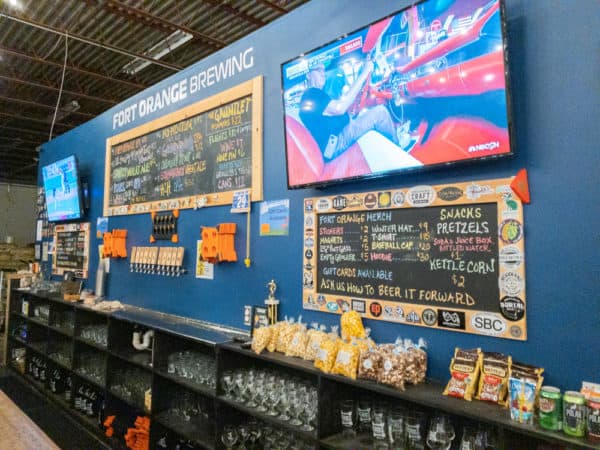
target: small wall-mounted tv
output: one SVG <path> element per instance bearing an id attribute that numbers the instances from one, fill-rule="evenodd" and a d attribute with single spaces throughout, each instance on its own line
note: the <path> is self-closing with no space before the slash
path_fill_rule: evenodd
<path id="1" fill-rule="evenodd" d="M 47 206 L 48 220 L 54 222 L 81 219 L 84 213 L 83 206 L 78 166 L 76 157 L 73 155 L 42 167 L 42 173 L 43 185 Z"/>
<path id="2" fill-rule="evenodd" d="M 288 187 L 298 188 L 427 169 L 460 162 L 480 160 L 511 155 L 508 73 L 503 0 L 425 0 L 282 64 L 282 79 Z"/>

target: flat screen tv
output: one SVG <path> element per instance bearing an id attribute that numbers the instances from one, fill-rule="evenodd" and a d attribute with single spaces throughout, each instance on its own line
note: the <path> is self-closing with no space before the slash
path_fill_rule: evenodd
<path id="1" fill-rule="evenodd" d="M 47 206 L 48 220 L 52 222 L 74 220 L 82 218 L 83 214 L 83 208 L 79 174 L 77 161 L 74 155 L 70 156 L 42 167 L 42 173 L 43 185 Z"/>
<path id="2" fill-rule="evenodd" d="M 282 79 L 288 188 L 298 188 L 427 169 L 457 163 L 511 155 L 508 77 L 503 0 L 425 0 L 282 64 Z"/>

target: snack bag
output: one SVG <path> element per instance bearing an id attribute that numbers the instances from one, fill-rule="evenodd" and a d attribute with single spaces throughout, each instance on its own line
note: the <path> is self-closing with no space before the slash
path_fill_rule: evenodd
<path id="1" fill-rule="evenodd" d="M 306 324 L 300 324 L 297 330 L 293 335 L 290 344 L 289 344 L 285 354 L 288 356 L 292 356 L 299 357 L 303 358 L 306 350 L 307 340 L 308 336 L 307 335 Z"/>
<path id="2" fill-rule="evenodd" d="M 419 339 L 419 343 L 415 345 L 411 340 L 404 340 L 404 347 L 406 352 L 405 356 L 404 379 L 408 383 L 416 384 L 424 381 L 427 370 L 427 361 L 426 344 L 423 339 Z"/>
<path id="3" fill-rule="evenodd" d="M 279 333 L 278 337 L 276 350 L 279 352 L 285 353 L 289 344 L 291 341 L 292 337 L 296 330 L 295 325 L 295 318 L 289 318 L 282 323 Z"/>
<path id="4" fill-rule="evenodd" d="M 536 380 L 518 375 L 515 377 L 510 376 L 508 387 L 511 419 L 529 425 L 533 424 L 533 417 L 536 394 L 536 388 L 537 384 Z"/>
<path id="5" fill-rule="evenodd" d="M 370 338 L 370 334 L 371 330 L 370 328 L 365 328 L 365 333 L 366 337 L 364 339 L 358 338 L 354 339 L 354 341 L 358 346 L 361 353 L 366 351 L 376 346 L 375 342 Z"/>
<path id="6" fill-rule="evenodd" d="M 341 324 L 341 335 L 343 340 L 348 342 L 353 338 L 361 338 L 361 339 L 366 337 L 365 329 L 362 323 L 362 319 L 360 315 L 357 311 L 351 310 L 343 313 L 340 320 Z"/>
<path id="7" fill-rule="evenodd" d="M 392 350 L 384 352 L 382 359 L 382 370 L 380 371 L 378 381 L 385 384 L 389 385 L 401 390 L 405 389 L 404 373 L 406 365 L 406 351 L 401 340 L 398 339 Z"/>
<path id="8" fill-rule="evenodd" d="M 475 399 L 488 401 L 493 403 L 504 404 L 507 395 L 508 383 L 511 361 L 511 357 L 498 353 L 483 352 L 480 381 L 479 382 L 479 388 Z"/>
<path id="9" fill-rule="evenodd" d="M 538 397 L 544 378 L 542 375 L 544 369 L 540 368 L 530 365 L 514 361 L 510 364 L 510 373 L 509 378 L 516 378 L 528 380 L 531 382 L 535 383 L 535 400 L 537 404 Z M 507 405 L 508 401 L 503 404 Z"/>
<path id="10" fill-rule="evenodd" d="M 383 352 L 379 347 L 374 346 L 365 351 L 361 352 L 359 359 L 358 372 L 358 378 L 368 380 L 377 381 L 383 368 Z"/>
<path id="11" fill-rule="evenodd" d="M 471 401 L 476 388 L 481 365 L 480 348 L 465 350 L 457 347 L 453 358 L 450 365 L 451 378 L 442 394 Z"/>
<path id="12" fill-rule="evenodd" d="M 354 341 L 350 343 L 342 342 L 339 346 L 334 364 L 331 373 L 345 376 L 356 380 L 360 351 L 358 345 Z"/>
<path id="13" fill-rule="evenodd" d="M 314 361 L 322 341 L 327 338 L 327 334 L 325 333 L 326 325 L 322 325 L 317 329 L 309 330 L 308 333 L 307 343 L 304 355 L 304 360 Z M 315 329 L 317 324 L 312 324 Z"/>
<path id="14" fill-rule="evenodd" d="M 337 334 L 337 326 L 332 326 L 332 332 L 328 334 L 326 338 L 322 340 L 316 356 L 314 366 L 326 373 L 330 373 L 336 358 L 338 349 L 341 342 Z"/>
<path id="15" fill-rule="evenodd" d="M 253 334 L 251 347 L 253 351 L 257 354 L 259 354 L 266 348 L 270 341 L 274 326 L 267 326 L 265 327 L 261 327 L 254 330 Z"/>
<path id="16" fill-rule="evenodd" d="M 283 322 L 277 322 L 276 324 L 272 325 L 271 326 L 272 330 L 271 331 L 271 339 L 270 339 L 268 344 L 267 345 L 267 350 L 272 353 L 273 352 L 278 349 L 277 348 L 277 343 L 279 340 L 279 333 L 281 330 L 281 326 L 285 323 Z"/>

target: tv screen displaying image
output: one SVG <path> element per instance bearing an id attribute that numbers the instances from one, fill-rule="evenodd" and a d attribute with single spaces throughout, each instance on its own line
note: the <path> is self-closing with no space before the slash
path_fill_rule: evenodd
<path id="1" fill-rule="evenodd" d="M 42 167 L 42 177 L 47 206 L 48 220 L 53 222 L 80 219 L 83 213 L 82 208 L 78 168 L 76 159 L 73 155 L 63 159 Z"/>
<path id="2" fill-rule="evenodd" d="M 511 155 L 508 89 L 502 0 L 425 0 L 285 63 L 281 65 L 283 94 L 288 188 L 298 188 L 425 169 L 453 163 Z"/>

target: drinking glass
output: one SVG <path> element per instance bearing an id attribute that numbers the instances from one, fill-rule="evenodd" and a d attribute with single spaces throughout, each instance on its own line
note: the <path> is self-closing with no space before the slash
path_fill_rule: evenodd
<path id="1" fill-rule="evenodd" d="M 425 418 L 426 420 L 425 414 L 421 411 L 414 410 L 409 412 L 405 417 L 405 430 L 408 439 L 417 442 L 422 441 L 424 434 Z"/>
<path id="2" fill-rule="evenodd" d="M 360 432 L 370 432 L 371 428 L 371 404 L 368 398 L 361 398 L 358 402 L 357 409 L 358 427 Z"/>
<path id="3" fill-rule="evenodd" d="M 356 424 L 356 419 L 354 405 L 354 401 L 350 399 L 340 401 L 340 414 L 341 422 L 343 430 L 343 434 L 347 436 L 355 434 L 354 428 Z"/>
<path id="4" fill-rule="evenodd" d="M 433 450 L 448 450 L 450 447 L 455 436 L 454 429 L 448 417 L 443 415 L 439 415 L 434 417 L 431 419 L 426 442 L 429 447 Z"/>
<path id="5" fill-rule="evenodd" d="M 238 435 L 240 439 L 241 446 L 238 450 L 246 450 L 246 444 L 248 441 L 250 437 L 250 433 L 251 433 L 249 426 L 246 424 L 240 424 L 237 429 L 238 431 Z"/>
<path id="6" fill-rule="evenodd" d="M 302 411 L 303 405 L 303 400 L 307 393 L 303 393 L 299 386 L 296 390 L 291 392 L 291 397 L 290 408 L 292 416 L 289 423 L 294 426 L 298 426 L 302 425 L 302 421 L 300 419 L 300 415 Z"/>
<path id="7" fill-rule="evenodd" d="M 223 430 L 221 437 L 221 441 L 228 450 L 232 450 L 233 446 L 238 442 L 238 432 L 235 427 L 230 425 L 226 425 Z"/>
<path id="8" fill-rule="evenodd" d="M 371 417 L 371 421 L 372 435 L 376 442 L 381 441 L 378 445 L 382 442 L 387 440 L 387 413 L 385 405 L 382 403 L 377 403 L 372 407 Z"/>
<path id="9" fill-rule="evenodd" d="M 284 391 L 278 391 L 279 397 L 279 401 L 277 407 L 279 414 L 278 418 L 281 420 L 286 421 L 290 420 L 289 411 L 290 401 L 290 397 L 287 391 L 283 390 Z"/>
<path id="10" fill-rule="evenodd" d="M 393 448 L 403 448 L 406 441 L 405 424 L 405 418 L 407 411 L 403 408 L 395 407 L 389 412 L 388 423 L 388 433 L 390 442 L 393 444 Z"/>
<path id="11" fill-rule="evenodd" d="M 270 407 L 266 413 L 270 416 L 277 416 L 279 413 L 277 408 L 280 396 L 278 390 L 274 388 L 271 388 L 268 392 L 268 398 L 270 405 Z"/>

